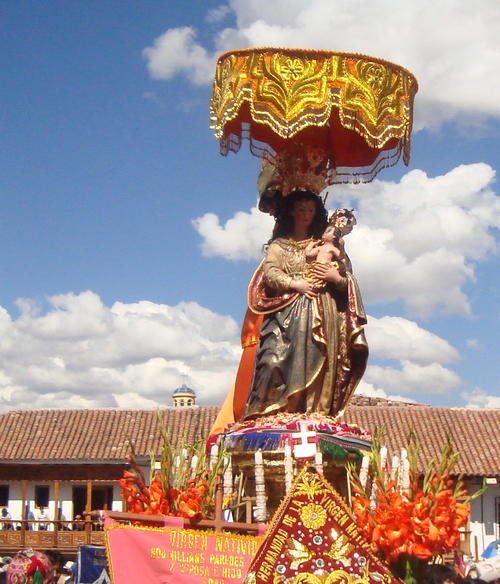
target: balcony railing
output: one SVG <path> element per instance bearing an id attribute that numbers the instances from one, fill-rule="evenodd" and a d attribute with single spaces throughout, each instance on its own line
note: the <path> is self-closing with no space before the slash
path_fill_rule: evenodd
<path id="1" fill-rule="evenodd" d="M 46 549 L 57 549 L 67 552 L 76 552 L 79 545 L 85 544 L 104 545 L 104 536 L 102 522 L 86 518 L 85 520 L 69 521 L 32 521 L 0 520 L 0 552 L 7 552 L 16 551 L 23 548 Z"/>

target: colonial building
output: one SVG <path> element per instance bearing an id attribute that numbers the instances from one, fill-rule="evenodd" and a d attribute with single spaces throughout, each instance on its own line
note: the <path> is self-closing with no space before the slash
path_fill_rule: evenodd
<path id="1" fill-rule="evenodd" d="M 140 462 L 147 463 L 150 452 L 159 452 L 161 444 L 160 425 L 167 426 L 174 446 L 184 440 L 191 442 L 206 438 L 218 412 L 218 406 L 195 406 L 183 407 L 179 406 L 150 410 L 101 409 L 97 410 L 34 410 L 12 411 L 0 415 L 0 508 L 5 507 L 19 526 L 23 520 L 38 518 L 41 508 L 46 509 L 51 520 L 59 522 L 58 542 L 66 540 L 68 549 L 77 532 L 64 531 L 65 521 L 70 523 L 85 510 L 98 509 L 122 510 L 118 481 L 127 465 L 131 441 Z M 473 503 L 469 544 L 472 555 L 482 551 L 488 543 L 500 537 L 500 410 L 472 410 L 456 408 L 436 408 L 357 396 L 345 415 L 346 421 L 372 431 L 381 426 L 385 427 L 385 442 L 390 453 L 397 454 L 406 443 L 409 430 L 413 428 L 421 443 L 421 468 L 433 457 L 438 456 L 448 433 L 461 454 L 456 471 L 464 474 L 469 490 L 477 490 L 485 476 L 488 483 L 488 491 Z M 13 548 L 22 543 L 14 530 L 0 531 L 0 550 Z M 48 548 L 55 535 L 43 533 Z M 195 398 L 189 392 L 183 391 L 184 396 Z"/>

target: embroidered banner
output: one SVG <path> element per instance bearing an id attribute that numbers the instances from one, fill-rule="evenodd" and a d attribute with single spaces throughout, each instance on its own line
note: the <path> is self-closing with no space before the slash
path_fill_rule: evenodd
<path id="1" fill-rule="evenodd" d="M 324 478 L 315 472 L 304 470 L 297 479 L 275 515 L 263 543 L 249 569 L 244 584 L 401 584 L 400 580 L 394 577 L 386 565 L 371 553 L 369 544 L 364 540 L 342 498 Z"/>
<path id="2" fill-rule="evenodd" d="M 215 533 L 191 530 L 164 529 L 114 524 L 105 528 L 107 550 L 113 584 L 128 584 L 132 582 L 146 582 L 150 584 L 241 584 L 250 564 L 262 541 L 262 537 L 243 536 L 221 533 Z"/>

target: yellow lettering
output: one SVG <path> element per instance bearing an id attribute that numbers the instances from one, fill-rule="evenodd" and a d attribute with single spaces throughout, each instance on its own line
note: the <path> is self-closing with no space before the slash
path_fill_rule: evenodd
<path id="1" fill-rule="evenodd" d="M 201 534 L 192 534 L 194 533 L 175 531 L 173 530 L 169 532 L 170 543 L 172 547 L 180 549 L 207 550 L 208 544 L 207 535 Z"/>
<path id="2" fill-rule="evenodd" d="M 165 559 L 166 557 L 166 552 L 163 548 L 155 547 L 150 549 L 150 558 L 153 559 Z"/>
<path id="3" fill-rule="evenodd" d="M 241 579 L 242 577 L 242 571 L 239 569 L 227 567 L 223 567 L 225 568 L 222 568 L 222 578 Z"/>
<path id="4" fill-rule="evenodd" d="M 270 565 L 265 559 L 261 564 L 258 571 L 258 576 L 261 578 L 268 578 L 271 574 L 273 570 L 272 565 Z"/>
<path id="5" fill-rule="evenodd" d="M 255 555 L 259 545 L 258 540 L 252 539 L 244 540 L 223 536 L 221 537 L 216 537 L 214 547 L 216 552 L 243 554 L 248 554 Z"/>
<path id="6" fill-rule="evenodd" d="M 194 553 L 189 551 L 179 550 L 171 550 L 169 554 L 169 559 L 176 562 L 193 563 L 197 564 L 204 563 L 205 557 L 203 552 Z"/>

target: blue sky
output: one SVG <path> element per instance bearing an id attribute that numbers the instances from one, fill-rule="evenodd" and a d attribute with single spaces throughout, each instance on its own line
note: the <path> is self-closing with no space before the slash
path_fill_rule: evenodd
<path id="1" fill-rule="evenodd" d="M 200 403 L 220 403 L 234 376 L 239 356 L 239 325 L 245 309 L 245 289 L 273 224 L 254 209 L 259 162 L 244 146 L 238 154 L 221 157 L 207 120 L 215 56 L 228 49 L 254 45 L 297 46 L 366 53 L 389 59 L 412 70 L 419 82 L 411 163 L 383 171 L 375 182 L 358 188 L 334 187 L 328 196 L 330 206 L 350 204 L 357 209 L 358 225 L 347 242 L 369 314 L 370 366 L 359 390 L 370 395 L 393 396 L 437 405 L 500 407 L 498 364 L 499 319 L 498 232 L 500 213 L 496 172 L 500 165 L 500 78 L 500 4 L 486 0 L 453 3 L 367 1 L 313 0 L 307 4 L 293 0 L 209 2 L 53 1 L 46 3 L 25 1 L 4 3 L 0 13 L 0 236 L 0 410 L 31 407 L 152 407 L 171 404 L 170 392 L 184 381 L 198 392 Z"/>

